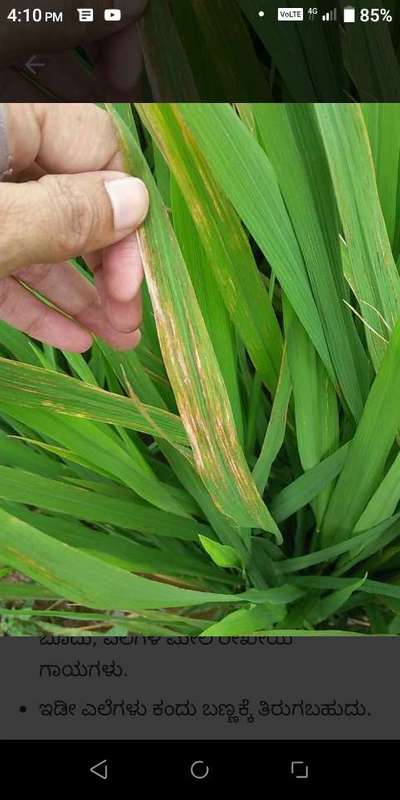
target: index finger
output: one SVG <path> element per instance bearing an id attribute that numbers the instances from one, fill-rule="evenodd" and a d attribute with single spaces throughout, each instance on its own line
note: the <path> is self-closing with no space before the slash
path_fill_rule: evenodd
<path id="1" fill-rule="evenodd" d="M 28 169 L 35 163 L 46 173 L 57 174 L 76 174 L 94 171 L 102 171 L 111 168 L 123 172 L 123 161 L 113 123 L 109 115 L 94 104 L 88 103 L 55 104 L 49 103 L 8 103 L 6 107 L 8 122 L 8 128 L 13 172 L 17 175 Z"/>

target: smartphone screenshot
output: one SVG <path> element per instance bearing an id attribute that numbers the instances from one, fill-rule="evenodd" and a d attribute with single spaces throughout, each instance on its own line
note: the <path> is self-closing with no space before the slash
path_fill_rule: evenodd
<path id="1" fill-rule="evenodd" d="M 400 13 L 396 0 L 332 0 L 305 6 L 260 0 L 25 0 L 0 3 L 0 735 L 5 786 L 34 789 L 50 797 L 55 785 L 101 792 L 171 789 L 202 793 L 220 787 L 239 797 L 251 787 L 305 793 L 331 786 L 363 790 L 396 779 L 399 737 L 400 533 Z"/>

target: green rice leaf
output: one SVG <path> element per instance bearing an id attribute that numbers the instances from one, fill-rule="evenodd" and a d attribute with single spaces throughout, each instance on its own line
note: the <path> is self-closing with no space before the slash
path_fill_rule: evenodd
<path id="1" fill-rule="evenodd" d="M 399 254 L 399 229 L 397 212 L 399 193 L 400 141 L 400 116 L 398 103 L 364 103 L 361 108 L 367 127 L 372 155 L 374 160 L 377 185 L 382 210 L 385 220 L 387 232 L 393 249 L 393 254 L 396 261 Z"/>
<path id="2" fill-rule="evenodd" d="M 281 522 L 288 518 L 304 507 L 309 503 L 339 475 L 345 463 L 350 443 L 344 445 L 331 455 L 303 474 L 287 486 L 276 496 L 271 505 L 271 510 L 277 522 Z"/>
<path id="3" fill-rule="evenodd" d="M 215 564 L 223 568 L 237 568 L 242 566 L 241 562 L 235 550 L 228 545 L 223 545 L 201 534 L 199 538 L 202 545 Z"/>
<path id="4" fill-rule="evenodd" d="M 339 442 L 339 424 L 336 394 L 326 370 L 305 331 L 295 315 L 287 304 L 284 304 L 284 312 L 288 351 L 288 360 L 295 408 L 296 432 L 299 456 L 303 469 L 307 471 L 315 466 L 337 449 Z M 317 529 L 320 527 L 331 492 L 331 487 L 327 486 L 312 502 L 317 522 Z"/>
<path id="5" fill-rule="evenodd" d="M 364 398 L 368 388 L 365 384 L 365 356 L 360 348 L 350 310 L 343 302 L 347 292 L 341 266 L 339 235 L 339 222 L 334 194 L 325 153 L 314 110 L 312 104 L 260 104 L 253 107 L 261 139 L 275 171 L 303 256 L 334 368 L 337 382 L 347 404 L 356 420 L 360 418 Z"/>
<path id="6" fill-rule="evenodd" d="M 378 335 L 367 327 L 366 334 L 368 345 L 375 368 L 379 368 L 386 348 L 385 341 L 388 337 L 388 330 L 381 318 L 393 329 L 400 315 L 400 279 L 393 257 L 378 194 L 374 169 L 367 131 L 360 107 L 355 104 L 319 104 L 314 107 L 326 152 L 339 210 L 347 254 L 347 267 L 349 271 L 349 281 L 360 305 L 362 316 Z"/>
<path id="7" fill-rule="evenodd" d="M 107 523 L 125 529 L 160 536 L 168 536 L 195 542 L 200 534 L 210 536 L 210 531 L 206 526 L 193 520 L 166 513 L 145 505 L 104 495 L 58 481 L 50 479 L 14 468 L 0 467 L 0 497 L 5 500 L 22 503 L 91 522 Z"/>
<path id="8" fill-rule="evenodd" d="M 332 615 L 336 614 L 352 595 L 353 593 L 361 588 L 367 576 L 351 581 L 343 588 L 331 593 L 327 597 L 323 598 L 316 603 L 312 610 L 307 616 L 307 621 L 314 625 L 319 624 Z"/>
<path id="9" fill-rule="evenodd" d="M 275 172 L 264 151 L 230 106 L 204 103 L 179 106 L 179 111 L 212 173 L 268 260 L 292 306 L 314 344 L 331 377 L 334 373 L 323 330 L 311 289 L 302 254 L 282 197 Z"/>
<path id="10" fill-rule="evenodd" d="M 362 417 L 348 452 L 346 461 L 330 500 L 322 530 L 322 540 L 324 544 L 331 544 L 344 539 L 351 535 L 357 522 L 383 477 L 385 463 L 400 426 L 400 383 L 398 379 L 398 366 L 400 354 L 400 321 L 392 334 L 383 362 L 369 394 Z"/>
<path id="11" fill-rule="evenodd" d="M 283 353 L 281 369 L 275 396 L 265 436 L 259 457 L 253 470 L 253 478 L 260 492 L 263 493 L 268 482 L 272 465 L 282 446 L 284 440 L 286 427 L 288 408 L 292 391 L 286 351 L 286 348 Z"/>
<path id="12" fill-rule="evenodd" d="M 129 610 L 151 609 L 219 603 L 248 602 L 279 602 L 278 597 L 291 599 L 299 596 L 302 592 L 291 587 L 265 592 L 246 592 L 237 595 L 212 593 L 180 588 L 169 584 L 140 577 L 78 550 L 43 533 L 0 508 L 0 557 L 3 561 L 20 570 L 52 591 L 90 608 Z"/>
<path id="13" fill-rule="evenodd" d="M 277 624 L 282 621 L 285 615 L 285 607 L 277 605 L 266 606 L 258 606 L 248 609 L 240 609 L 229 614 L 219 621 L 204 630 L 202 635 L 213 636 L 233 636 L 237 635 L 246 636 L 252 635 L 267 625 L 272 625 Z"/>

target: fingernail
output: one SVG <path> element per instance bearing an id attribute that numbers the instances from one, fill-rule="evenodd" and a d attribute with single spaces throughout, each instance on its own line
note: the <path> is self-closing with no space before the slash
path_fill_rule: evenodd
<path id="1" fill-rule="evenodd" d="M 114 226 L 116 231 L 127 231 L 136 229 L 144 220 L 147 214 L 149 205 L 149 198 L 147 189 L 145 185 L 140 179 L 132 177 L 127 177 L 106 182 L 105 187 L 108 193 L 113 208 L 114 220 Z"/>

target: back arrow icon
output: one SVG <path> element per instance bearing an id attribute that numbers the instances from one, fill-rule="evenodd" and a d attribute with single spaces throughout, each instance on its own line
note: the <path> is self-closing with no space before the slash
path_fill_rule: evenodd
<path id="1" fill-rule="evenodd" d="M 39 70 L 47 66 L 45 62 L 37 61 L 34 60 L 38 58 L 38 56 L 34 55 L 29 58 L 29 60 L 24 64 L 25 68 L 29 70 L 33 75 L 36 75 Z"/>
<path id="2" fill-rule="evenodd" d="M 96 765 L 90 768 L 90 772 L 94 774 L 104 780 L 108 779 L 108 768 L 107 761 L 106 759 L 96 764 Z"/>

